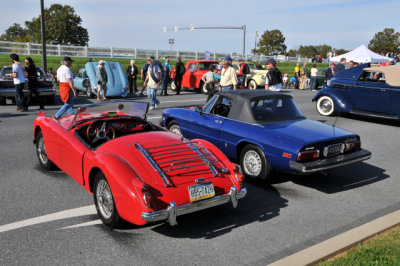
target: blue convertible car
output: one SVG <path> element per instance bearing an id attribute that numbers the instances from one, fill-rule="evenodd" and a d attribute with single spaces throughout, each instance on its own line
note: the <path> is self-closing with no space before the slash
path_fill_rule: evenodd
<path id="1" fill-rule="evenodd" d="M 290 95 L 262 90 L 239 90 L 235 91 L 218 93 L 202 107 L 180 108 L 171 108 L 164 111 L 162 119 L 163 125 L 173 132 L 191 139 L 196 138 L 206 139 L 218 147 L 229 157 L 240 164 L 245 175 L 252 177 L 266 178 L 272 169 L 295 173 L 304 174 L 327 170 L 337 167 L 369 159 L 371 155 L 369 151 L 362 149 L 360 138 L 357 134 L 335 127 L 305 118 L 299 110 Z"/>
<path id="2" fill-rule="evenodd" d="M 400 66 L 370 66 L 370 64 L 363 64 L 363 65 L 342 71 L 336 74 L 330 82 L 329 86 L 325 86 L 322 90 L 318 92 L 312 100 L 316 102 L 317 111 L 322 115 L 327 116 L 342 112 L 348 113 L 393 119 L 400 119 Z"/>
<path id="3" fill-rule="evenodd" d="M 128 92 L 128 81 L 124 71 L 120 62 L 112 62 L 106 61 L 105 66 L 108 78 L 107 87 L 107 97 L 125 97 Z M 73 81 L 75 88 L 79 91 L 86 93 L 88 98 L 93 98 L 97 91 L 96 72 L 97 62 L 89 62 L 85 64 L 85 68 L 80 69 Z"/>

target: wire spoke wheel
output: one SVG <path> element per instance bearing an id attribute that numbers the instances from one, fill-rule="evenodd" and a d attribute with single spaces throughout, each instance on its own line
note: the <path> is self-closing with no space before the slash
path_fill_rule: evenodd
<path id="1" fill-rule="evenodd" d="M 109 186 L 107 182 L 103 179 L 99 181 L 99 182 L 96 189 L 96 199 L 97 197 L 98 207 L 100 212 L 104 218 L 108 219 L 112 216 L 114 209 L 114 203 L 112 194 Z"/>

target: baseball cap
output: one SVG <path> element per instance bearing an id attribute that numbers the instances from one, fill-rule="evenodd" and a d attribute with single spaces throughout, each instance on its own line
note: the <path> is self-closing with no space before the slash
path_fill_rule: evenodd
<path id="1" fill-rule="evenodd" d="M 63 61 L 68 61 L 75 62 L 70 58 L 72 57 L 66 56 L 63 58 Z"/>
<path id="2" fill-rule="evenodd" d="M 224 59 L 227 60 L 232 60 L 230 61 L 234 60 L 229 56 L 228 56 Z"/>
<path id="3" fill-rule="evenodd" d="M 270 64 L 276 65 L 276 61 L 273 59 L 268 59 L 266 62 L 266 64 L 272 63 Z"/>

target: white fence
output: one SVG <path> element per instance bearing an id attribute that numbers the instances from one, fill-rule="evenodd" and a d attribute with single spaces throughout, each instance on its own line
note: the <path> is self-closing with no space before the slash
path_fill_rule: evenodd
<path id="1" fill-rule="evenodd" d="M 46 47 L 46 54 L 49 56 L 65 56 L 84 57 L 121 58 L 144 59 L 153 56 L 157 59 L 160 59 L 168 56 L 173 59 L 179 57 L 180 57 L 184 60 L 198 60 L 202 59 L 217 60 L 222 60 L 228 55 L 236 60 L 243 57 L 235 53 L 228 54 L 230 53 L 201 52 L 181 51 L 155 50 L 132 48 L 99 47 L 77 46 L 53 45 L 47 44 Z M 41 54 L 43 45 L 35 43 L 25 43 L 0 41 L 0 54 L 7 54 L 14 53 L 28 55 L 37 54 Z M 271 56 L 246 54 L 244 59 L 247 61 L 264 61 L 267 59 L 272 58 L 279 62 L 310 62 L 310 58 L 290 57 L 279 55 Z"/>

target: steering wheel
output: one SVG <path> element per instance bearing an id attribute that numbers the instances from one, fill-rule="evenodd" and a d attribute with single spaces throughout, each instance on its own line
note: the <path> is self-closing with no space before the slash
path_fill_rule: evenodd
<path id="1" fill-rule="evenodd" d="M 115 130 L 111 125 L 111 124 L 104 121 L 93 121 L 88 127 L 86 132 L 87 138 L 91 143 L 94 143 L 101 139 L 105 139 L 107 140 L 114 139 L 115 137 Z"/>
<path id="2" fill-rule="evenodd" d="M 229 112 L 230 108 L 226 105 L 221 103 L 222 104 L 217 104 L 215 107 L 215 114 L 218 114 L 222 116 L 227 116 Z"/>

